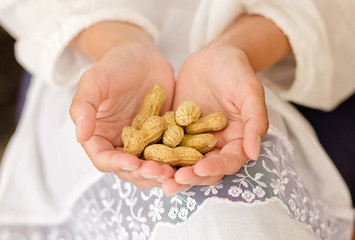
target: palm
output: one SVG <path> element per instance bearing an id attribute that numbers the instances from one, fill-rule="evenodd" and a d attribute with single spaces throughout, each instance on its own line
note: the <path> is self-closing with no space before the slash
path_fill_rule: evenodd
<path id="1" fill-rule="evenodd" d="M 116 172 L 117 176 L 124 169 L 135 169 L 143 165 L 142 161 L 132 155 L 123 153 L 122 148 L 121 134 L 123 127 L 130 124 L 135 116 L 139 111 L 145 97 L 148 92 L 158 83 L 162 85 L 166 92 L 166 99 L 163 111 L 167 111 L 171 108 L 172 98 L 174 90 L 174 76 L 172 68 L 165 58 L 156 49 L 147 49 L 134 44 L 113 48 L 96 64 L 82 76 L 75 96 L 71 108 L 71 116 L 76 123 L 79 119 L 83 119 L 83 122 L 79 128 L 77 123 L 78 139 L 82 144 L 84 148 L 96 167 L 101 171 L 108 172 Z M 148 174 L 163 172 L 163 170 L 156 165 L 148 167 Z M 137 177 L 126 176 L 127 180 L 134 181 Z"/>
<path id="2" fill-rule="evenodd" d="M 176 175 L 176 180 L 181 183 L 194 181 L 193 184 L 212 184 L 219 180 L 226 174 L 231 174 L 235 172 L 247 161 L 248 157 L 254 156 L 255 150 L 254 144 L 255 142 L 254 136 L 249 136 L 250 132 L 256 136 L 256 131 L 251 119 L 260 117 L 254 114 L 254 110 L 249 107 L 257 104 L 258 114 L 264 115 L 262 120 L 267 119 L 262 86 L 255 76 L 246 57 L 238 52 L 234 52 L 229 49 L 208 49 L 206 50 L 201 50 L 189 58 L 185 63 L 181 71 L 177 82 L 173 108 L 176 109 L 181 102 L 188 99 L 193 100 L 199 104 L 203 110 L 203 115 L 207 115 L 214 112 L 222 112 L 228 117 L 228 126 L 222 131 L 213 134 L 217 137 L 217 145 L 215 151 L 207 154 L 205 158 L 192 167 L 179 169 Z M 199 176 L 206 176 L 205 178 L 197 177 Z"/>
<path id="3" fill-rule="evenodd" d="M 179 76 L 176 88 L 176 93 L 174 101 L 174 109 L 184 100 L 189 99 L 198 103 L 203 108 L 203 115 L 207 115 L 216 112 L 222 112 L 228 117 L 228 126 L 221 132 L 214 133 L 217 139 L 216 152 L 219 152 L 223 149 L 228 149 L 229 144 L 241 144 L 243 141 L 236 141 L 243 138 L 244 125 L 242 121 L 240 108 L 235 104 L 233 99 L 235 89 L 235 85 L 232 89 L 228 78 L 219 73 L 225 71 L 226 65 L 224 68 L 218 69 L 205 68 L 208 72 L 197 71 L 193 65 L 186 65 L 186 68 L 183 68 Z"/>
<path id="4" fill-rule="evenodd" d="M 227 149 L 229 144 L 235 141 L 239 144 L 243 142 L 235 140 L 240 140 L 243 138 L 244 126 L 241 115 L 241 112 L 238 106 L 233 103 L 232 99 L 228 98 L 228 87 L 224 85 L 222 80 L 219 84 L 214 85 L 214 79 L 206 79 L 210 83 L 201 82 L 202 77 L 198 74 L 190 74 L 184 78 L 182 73 L 176 87 L 176 95 L 174 101 L 174 109 L 183 101 L 189 99 L 198 103 L 203 110 L 202 116 L 204 116 L 216 112 L 221 112 L 225 114 L 228 120 L 228 124 L 226 128 L 219 132 L 213 133 L 217 139 L 216 152 L 218 152 L 223 149 Z M 180 89 L 191 89 L 190 91 L 182 90 Z"/>
<path id="5" fill-rule="evenodd" d="M 147 93 L 153 88 L 155 84 L 160 83 L 164 88 L 167 96 L 164 110 L 170 109 L 171 105 L 174 88 L 174 82 L 173 73 L 170 67 L 164 59 L 157 56 L 149 56 L 128 48 L 119 48 L 114 50 L 100 61 L 96 67 L 105 66 L 106 69 L 104 83 L 98 83 L 103 97 L 96 115 L 96 126 L 94 135 L 103 137 L 109 141 L 115 146 L 122 146 L 120 135 L 123 127 L 130 124 L 140 108 Z M 122 55 L 127 55 L 123 59 Z"/>

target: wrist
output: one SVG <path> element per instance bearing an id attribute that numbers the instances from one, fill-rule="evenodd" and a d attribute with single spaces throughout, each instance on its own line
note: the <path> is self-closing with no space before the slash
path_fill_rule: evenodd
<path id="1" fill-rule="evenodd" d="M 229 28 L 210 44 L 216 46 L 227 46 L 236 48 L 242 51 L 246 54 L 253 69 L 256 72 L 260 71 L 274 64 L 274 63 L 291 54 L 292 50 L 287 37 L 283 33 L 273 22 L 261 16 L 255 15 L 243 15 L 234 21 Z"/>
<path id="2" fill-rule="evenodd" d="M 100 60 L 105 54 L 113 48 L 121 45 L 128 44 L 138 44 L 148 48 L 154 47 L 153 41 L 149 35 L 142 29 L 135 25 L 127 23 L 115 21 L 103 21 L 92 26 L 84 30 L 80 33 L 71 41 L 70 46 L 87 56 L 96 60 Z"/>

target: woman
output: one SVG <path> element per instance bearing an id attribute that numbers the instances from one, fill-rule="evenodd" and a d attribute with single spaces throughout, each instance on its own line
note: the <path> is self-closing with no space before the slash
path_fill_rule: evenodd
<path id="1" fill-rule="evenodd" d="M 261 239 L 350 239 L 353 220 L 351 202 L 347 188 L 305 120 L 288 104 L 288 100 L 313 107 L 329 110 L 354 91 L 354 83 L 349 80 L 353 67 L 347 60 L 355 55 L 355 48 L 348 41 L 346 51 L 338 47 L 341 40 L 352 39 L 354 33 L 337 26 L 355 27 L 349 19 L 355 6 L 351 3 L 333 3 L 330 10 L 325 2 L 261 1 L 180 1 L 167 3 L 163 1 L 140 2 L 136 1 L 57 1 L 19 2 L 10 0 L 0 4 L 2 24 L 18 39 L 17 48 L 18 59 L 34 76 L 28 95 L 23 117 L 5 155 L 1 173 L 0 192 L 1 234 L 5 239 L 20 235 L 32 239 L 36 237 L 79 239 L 142 238 L 165 239 L 168 232 L 175 238 L 208 239 Z M 120 132 L 123 126 L 129 124 L 147 92 L 158 82 L 162 84 L 168 96 L 163 112 L 175 108 L 186 98 L 200 103 L 205 113 L 223 111 L 229 118 L 229 126 L 218 135 L 219 145 L 216 152 L 192 167 L 177 170 L 139 159 L 121 152 Z M 174 70 L 179 74 L 174 88 Z M 83 145 L 74 144 L 76 138 Z M 76 123 L 76 134 L 72 122 Z"/>

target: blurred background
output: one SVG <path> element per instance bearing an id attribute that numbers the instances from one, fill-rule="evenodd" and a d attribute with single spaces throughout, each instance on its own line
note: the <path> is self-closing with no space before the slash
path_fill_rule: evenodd
<path id="1" fill-rule="evenodd" d="M 19 112 L 18 110 L 19 106 L 18 101 L 21 87 L 21 81 L 23 74 L 23 70 L 16 61 L 14 55 L 14 41 L 0 26 L 0 162 L 4 150 L 10 137 L 14 131 L 16 126 L 16 122 L 18 117 Z"/>

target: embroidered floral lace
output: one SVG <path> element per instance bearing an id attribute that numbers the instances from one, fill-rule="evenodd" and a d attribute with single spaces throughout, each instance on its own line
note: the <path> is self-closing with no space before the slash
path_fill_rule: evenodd
<path id="1" fill-rule="evenodd" d="M 334 217 L 322 202 L 307 189 L 293 167 L 292 158 L 292 148 L 288 140 L 275 128 L 271 126 L 262 143 L 261 153 L 258 161 L 248 161 L 237 173 L 227 176 L 218 184 L 211 186 L 196 186 L 183 193 L 179 193 L 173 197 L 166 197 L 159 187 L 147 190 L 139 190 L 129 183 L 119 180 L 114 174 L 107 174 L 89 188 L 81 197 L 72 208 L 71 218 L 65 223 L 56 227 L 36 226 L 15 227 L 11 226 L 0 227 L 0 240 L 16 239 L 45 240 L 85 240 L 150 239 L 155 227 L 158 222 L 163 222 L 173 224 L 184 221 L 198 211 L 203 211 L 203 204 L 211 198 L 218 198 L 227 200 L 234 204 L 253 204 L 278 199 L 288 210 L 288 215 L 306 227 L 310 227 L 317 239 L 329 239 L 345 240 L 349 236 L 352 227 L 350 222 Z"/>

